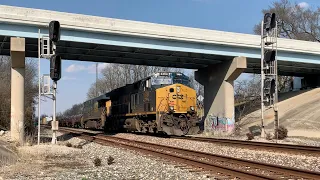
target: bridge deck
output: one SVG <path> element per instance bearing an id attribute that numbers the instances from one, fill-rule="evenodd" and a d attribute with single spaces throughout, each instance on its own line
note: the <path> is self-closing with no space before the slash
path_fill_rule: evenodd
<path id="1" fill-rule="evenodd" d="M 47 26 L 51 20 L 56 20 L 60 21 L 62 30 L 61 41 L 58 45 L 58 51 L 65 60 L 95 61 L 113 63 L 123 63 L 178 67 L 194 69 L 205 67 L 208 65 L 231 59 L 236 56 L 244 56 L 248 58 L 248 67 L 247 72 L 259 72 L 260 64 L 259 60 L 260 56 L 260 36 L 202 29 L 201 29 L 132 21 L 100 17 L 26 8 L 7 6 L 0 5 L 0 55 L 9 55 L 9 46 L 10 37 L 15 36 L 26 37 L 27 49 L 26 55 L 29 57 L 37 57 L 37 47 L 38 29 L 44 35 L 48 34 Z M 309 74 L 318 74 L 320 71 L 320 44 L 316 42 L 311 42 L 283 39 L 279 38 L 278 43 L 279 74 L 286 74 L 298 75 Z"/>

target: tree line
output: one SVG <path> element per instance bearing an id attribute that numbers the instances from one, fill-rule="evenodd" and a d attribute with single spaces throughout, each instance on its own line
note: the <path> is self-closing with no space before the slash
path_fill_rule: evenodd
<path id="1" fill-rule="evenodd" d="M 96 97 L 104 93 L 106 93 L 112 90 L 132 83 L 147 77 L 157 72 L 180 72 L 184 73 L 184 69 L 164 67 L 150 66 L 140 65 L 118 64 L 109 64 L 101 71 L 102 77 L 98 79 L 98 81 L 92 84 L 89 90 L 88 89 L 87 98 L 90 99 Z M 97 88 L 97 93 L 96 91 Z"/>
<path id="2" fill-rule="evenodd" d="M 26 133 L 31 133 L 34 129 L 34 119 L 35 107 L 37 103 L 38 88 L 37 69 L 37 62 L 31 59 L 27 59 L 25 63 L 25 127 Z M 0 56 L 0 114 L 0 128 L 5 129 L 10 129 L 11 107 L 11 61 L 10 57 L 4 56 Z"/>

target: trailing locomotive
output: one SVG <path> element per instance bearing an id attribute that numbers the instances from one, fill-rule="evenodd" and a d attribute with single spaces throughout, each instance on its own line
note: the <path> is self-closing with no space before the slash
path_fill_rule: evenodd
<path id="1" fill-rule="evenodd" d="M 200 120 L 197 115 L 196 100 L 196 91 L 191 88 L 189 78 L 182 73 L 174 72 L 160 72 L 141 80 L 113 90 L 98 97 L 88 100 L 83 105 L 83 112 L 80 124 L 84 128 L 99 128 L 107 131 L 120 132 L 118 131 L 138 132 L 163 133 L 169 135 L 176 135 L 197 134 L 200 130 L 199 126 Z"/>

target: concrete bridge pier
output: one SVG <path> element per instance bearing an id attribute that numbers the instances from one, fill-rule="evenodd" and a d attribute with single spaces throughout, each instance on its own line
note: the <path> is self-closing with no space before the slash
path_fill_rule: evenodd
<path id="1" fill-rule="evenodd" d="M 320 76 L 318 75 L 308 75 L 304 77 L 301 81 L 302 81 L 301 84 L 303 88 L 315 88 L 320 87 Z"/>
<path id="2" fill-rule="evenodd" d="M 10 50 L 12 66 L 11 73 L 11 130 L 11 140 L 14 141 L 21 143 L 19 144 L 24 144 L 24 88 L 25 66 L 25 38 L 21 38 L 11 37 L 10 44 Z"/>
<path id="3" fill-rule="evenodd" d="M 231 132 L 234 128 L 235 119 L 234 118 L 234 82 L 241 73 L 246 69 L 247 65 L 246 57 L 236 57 L 232 60 L 228 61 L 218 64 L 209 66 L 205 68 L 199 70 L 195 72 L 195 78 L 198 82 L 204 86 L 204 115 L 205 119 L 204 130 L 206 132 L 218 132 L 227 133 Z"/>

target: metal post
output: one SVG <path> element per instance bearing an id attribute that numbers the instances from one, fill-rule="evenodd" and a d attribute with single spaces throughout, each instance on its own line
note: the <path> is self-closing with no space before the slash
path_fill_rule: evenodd
<path id="1" fill-rule="evenodd" d="M 261 83 L 261 137 L 265 137 L 264 120 L 264 105 L 263 90 L 264 84 L 263 86 L 264 80 L 264 72 L 263 67 L 264 67 L 263 63 L 264 57 L 264 48 L 263 31 L 264 30 L 263 27 L 264 21 L 262 21 L 261 24 L 261 80 L 262 78 Z"/>
<path id="2" fill-rule="evenodd" d="M 56 123 L 56 93 L 57 83 L 55 80 L 53 83 L 53 116 L 52 125 L 53 131 L 52 144 L 56 144 L 57 143 L 56 128 L 55 129 Z"/>
<path id="3" fill-rule="evenodd" d="M 278 75 L 277 58 L 277 52 L 276 50 L 275 63 L 275 68 L 274 68 L 276 76 L 275 77 L 276 84 L 274 85 L 276 86 L 275 97 L 274 107 L 275 119 L 274 123 L 275 127 L 275 132 L 276 140 L 278 140 L 278 132 L 279 124 L 278 107 Z M 275 47 L 276 45 L 275 49 L 277 49 L 277 35 L 278 31 L 277 26 L 278 28 L 277 24 L 277 20 L 276 22 L 275 31 L 276 34 L 275 35 L 276 39 L 274 40 L 276 40 Z"/>
<path id="4" fill-rule="evenodd" d="M 57 142 L 56 132 L 58 129 L 58 127 L 56 121 L 56 93 L 57 83 L 55 80 L 53 83 L 53 112 L 52 129 L 53 133 L 52 138 L 52 144 L 56 144 Z M 56 49 L 56 45 L 54 42 L 52 46 L 53 52 L 53 56 L 55 53 Z"/>
<path id="5" fill-rule="evenodd" d="M 41 114 L 40 110 L 41 98 L 41 82 L 40 77 L 41 79 L 40 70 L 40 58 L 41 54 L 40 52 L 41 48 L 40 41 L 40 30 L 39 28 L 38 46 L 38 77 L 39 75 L 38 80 L 39 93 L 38 96 L 38 146 L 40 143 L 40 118 Z"/>
<path id="6" fill-rule="evenodd" d="M 98 95 L 97 85 L 98 77 L 98 63 L 96 63 L 96 85 L 95 92 L 96 90 L 95 94 L 96 92 L 96 98 Z"/>

